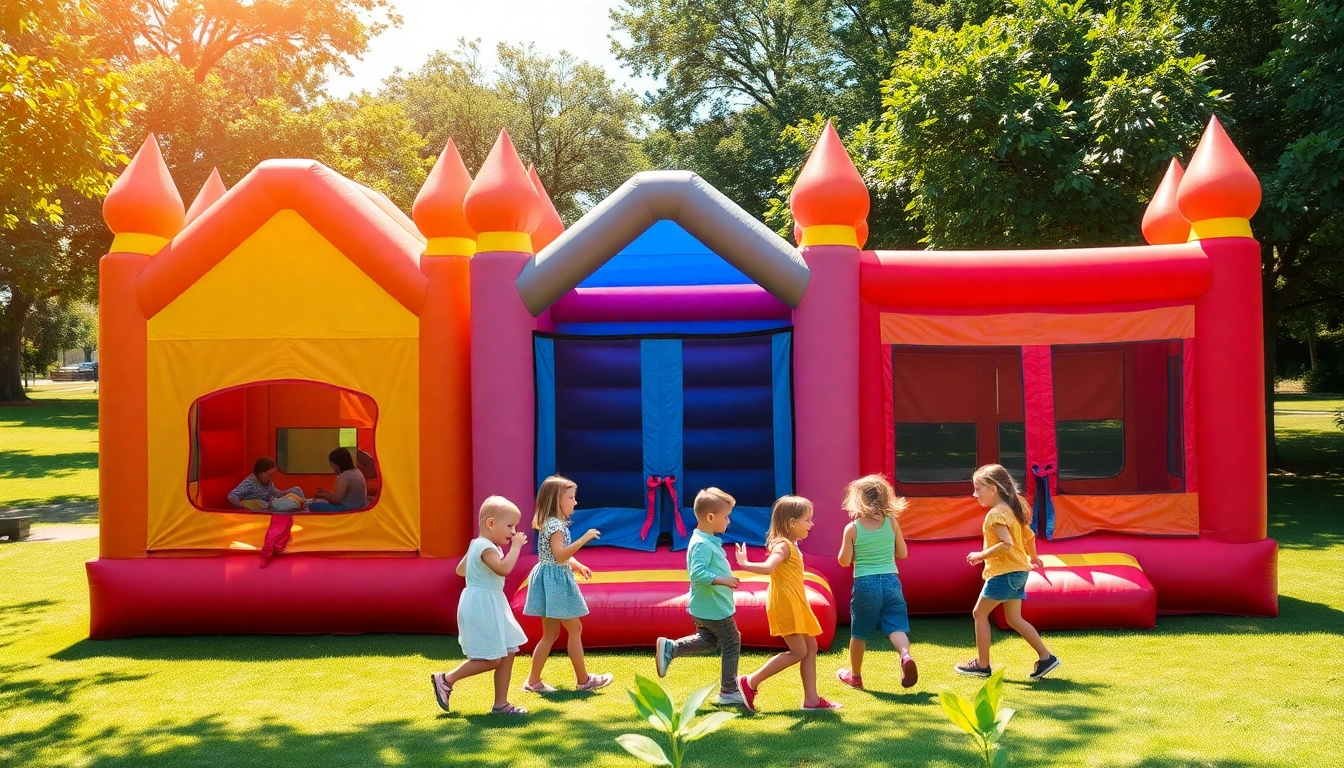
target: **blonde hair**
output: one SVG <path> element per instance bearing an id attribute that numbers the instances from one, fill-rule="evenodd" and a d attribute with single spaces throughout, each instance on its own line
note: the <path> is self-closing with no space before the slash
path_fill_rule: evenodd
<path id="1" fill-rule="evenodd" d="M 813 504 L 807 499 L 799 496 L 789 495 L 780 498 L 775 502 L 772 509 L 770 526 L 765 541 L 766 547 L 770 548 L 782 541 L 792 541 L 794 537 L 790 536 L 792 524 L 813 511 Z"/>
<path id="2" fill-rule="evenodd" d="M 521 517 L 521 511 L 514 503 L 501 496 L 493 495 L 485 499 L 481 506 L 478 519 L 480 526 L 484 527 L 488 519 L 501 517 L 506 513 L 510 512 Z"/>
<path id="3" fill-rule="evenodd" d="M 561 510 L 560 501 L 566 491 L 577 488 L 577 484 L 570 479 L 557 475 L 552 475 L 543 481 L 538 491 L 532 526 L 534 530 L 542 530 L 546 521 L 553 517 L 559 517 Z"/>
<path id="4" fill-rule="evenodd" d="M 884 476 L 877 474 L 871 474 L 852 481 L 846 487 L 842 506 L 852 520 L 863 518 L 877 519 L 881 520 L 898 518 L 908 505 L 907 500 L 897 495 L 894 489 Z"/>
<path id="5" fill-rule="evenodd" d="M 1020 525 L 1029 525 L 1031 518 L 1030 508 L 1022 494 L 1006 468 L 998 464 L 990 464 L 978 468 L 973 476 L 973 483 L 994 487 L 1002 502 L 1009 507 Z"/>
<path id="6" fill-rule="evenodd" d="M 730 509 L 736 505 L 736 499 L 727 493 L 715 487 L 699 490 L 695 499 L 693 507 L 696 517 L 701 518 L 708 514 L 716 512 L 722 507 L 726 507 Z"/>

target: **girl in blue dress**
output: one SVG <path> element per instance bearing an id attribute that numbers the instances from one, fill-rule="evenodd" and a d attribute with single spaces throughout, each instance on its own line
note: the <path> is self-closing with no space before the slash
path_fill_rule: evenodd
<path id="1" fill-rule="evenodd" d="M 590 612 L 577 585 L 575 574 L 591 580 L 592 571 L 573 557 L 580 548 L 601 535 L 597 529 L 589 529 L 578 540 L 571 543 L 569 523 L 576 505 L 577 484 L 564 477 L 552 476 L 544 480 L 538 491 L 533 527 L 537 532 L 538 561 L 529 575 L 524 614 L 542 618 L 543 633 L 533 650 L 530 674 L 522 690 L 535 693 L 551 693 L 557 690 L 542 680 L 543 668 L 563 626 L 568 634 L 567 651 L 575 672 L 577 689 L 587 691 L 606 687 L 614 680 L 611 674 L 589 675 L 584 662 L 581 618 Z"/>

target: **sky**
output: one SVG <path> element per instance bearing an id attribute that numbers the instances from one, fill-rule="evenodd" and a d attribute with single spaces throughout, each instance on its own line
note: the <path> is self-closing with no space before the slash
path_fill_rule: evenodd
<path id="1" fill-rule="evenodd" d="M 362 90 L 373 90 L 398 67 L 409 71 L 419 67 L 434 50 L 453 50 L 458 37 L 481 38 L 483 57 L 493 63 L 496 43 L 535 43 L 538 52 L 554 55 L 565 49 L 579 59 L 602 66 L 613 80 L 642 94 L 654 88 L 654 80 L 634 77 L 620 68 L 610 50 L 608 9 L 619 4 L 619 0 L 392 0 L 404 23 L 375 37 L 362 61 L 351 61 L 352 77 L 335 76 L 327 89 L 338 98 Z"/>

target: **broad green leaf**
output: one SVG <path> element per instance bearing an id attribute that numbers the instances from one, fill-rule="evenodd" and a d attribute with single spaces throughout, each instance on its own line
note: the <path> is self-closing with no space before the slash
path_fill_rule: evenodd
<path id="1" fill-rule="evenodd" d="M 646 716 L 646 718 L 651 726 L 658 731 L 670 735 L 671 731 L 669 724 L 664 721 L 659 714 L 653 713 Z"/>
<path id="2" fill-rule="evenodd" d="M 1004 708 L 999 712 L 996 730 L 1001 737 L 1009 722 L 1015 714 L 1015 710 L 1011 708 Z"/>
<path id="3" fill-rule="evenodd" d="M 736 712 L 716 711 L 706 716 L 685 730 L 682 736 L 683 740 L 688 742 L 697 740 L 719 729 L 728 721 L 738 716 Z"/>
<path id="4" fill-rule="evenodd" d="M 643 699 L 637 690 L 629 690 L 627 692 L 632 701 L 635 705 L 641 716 L 646 718 L 657 714 L 654 711 Z"/>
<path id="5" fill-rule="evenodd" d="M 712 684 L 692 692 L 683 704 L 680 715 L 680 724 L 683 728 L 688 725 L 694 717 L 706 699 L 714 689 L 714 685 Z"/>
<path id="6" fill-rule="evenodd" d="M 1000 669 L 998 672 L 994 673 L 986 683 L 984 687 L 990 704 L 993 710 L 997 712 L 1000 708 L 1003 688 L 1003 681 L 1004 669 Z"/>
<path id="7" fill-rule="evenodd" d="M 994 731 L 996 723 L 996 714 L 986 697 L 977 696 L 976 702 L 973 707 L 974 714 L 977 730 L 981 733 L 988 733 Z"/>
<path id="8" fill-rule="evenodd" d="M 636 686 L 644 702 L 666 719 L 669 724 L 675 726 L 677 717 L 672 701 L 661 685 L 640 675 L 636 675 Z"/>
<path id="9" fill-rule="evenodd" d="M 940 702 L 947 718 L 954 724 L 969 734 L 975 735 L 977 732 L 973 720 L 974 715 L 968 702 L 957 693 L 945 691 L 940 693 Z"/>
<path id="10" fill-rule="evenodd" d="M 1007 768 L 1008 764 L 1007 748 L 1001 745 L 996 745 L 992 761 L 992 768 Z"/>
<path id="11" fill-rule="evenodd" d="M 658 766 L 671 766 L 672 764 L 665 754 L 661 746 L 647 736 L 636 734 L 624 734 L 615 739 L 631 755 L 648 764 Z"/>

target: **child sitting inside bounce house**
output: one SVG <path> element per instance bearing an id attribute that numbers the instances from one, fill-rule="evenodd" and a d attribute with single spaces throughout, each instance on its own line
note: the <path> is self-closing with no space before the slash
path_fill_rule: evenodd
<path id="1" fill-rule="evenodd" d="M 277 468 L 275 461 L 267 457 L 261 457 L 254 462 L 253 471 L 228 494 L 228 500 L 234 508 L 255 511 L 269 510 L 290 511 L 300 508 L 305 502 L 301 487 L 295 486 L 283 491 L 277 489 L 273 481 Z"/>

